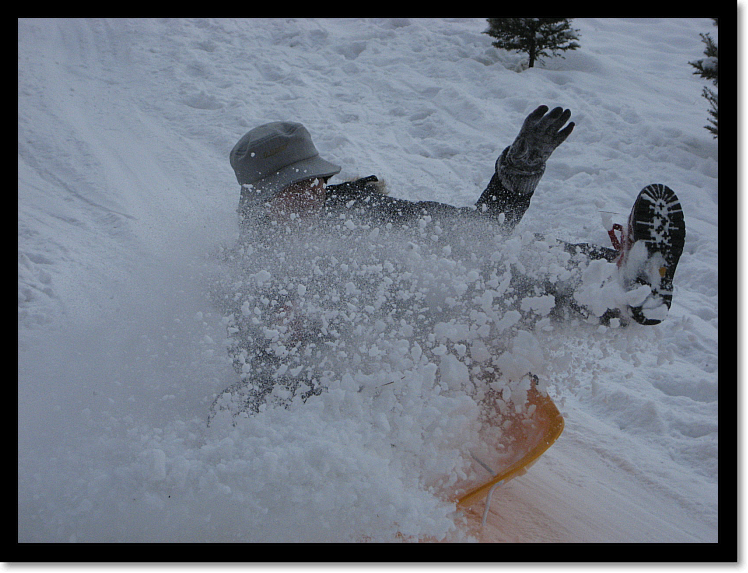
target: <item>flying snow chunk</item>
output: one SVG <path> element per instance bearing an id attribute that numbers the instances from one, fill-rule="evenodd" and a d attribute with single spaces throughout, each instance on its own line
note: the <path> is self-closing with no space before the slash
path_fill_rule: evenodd
<path id="1" fill-rule="evenodd" d="M 272 275 L 266 270 L 262 270 L 255 274 L 253 276 L 258 286 L 261 286 L 266 283 L 270 281 Z"/>
<path id="2" fill-rule="evenodd" d="M 458 390 L 466 387 L 470 380 L 470 374 L 467 366 L 461 362 L 454 356 L 450 354 L 444 354 L 441 359 L 439 368 L 441 381 L 447 385 L 452 390 Z"/>

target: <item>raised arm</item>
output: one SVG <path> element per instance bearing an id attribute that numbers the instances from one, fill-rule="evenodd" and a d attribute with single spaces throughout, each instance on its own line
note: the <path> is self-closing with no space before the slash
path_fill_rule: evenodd
<path id="1" fill-rule="evenodd" d="M 442 218 L 457 217 L 490 217 L 500 223 L 505 230 L 511 230 L 519 221 L 529 206 L 532 195 L 545 169 L 545 164 L 549 156 L 568 136 L 574 128 L 574 122 L 566 124 L 572 113 L 559 107 L 548 112 L 548 106 L 540 106 L 526 118 L 515 141 L 502 152 L 495 165 L 495 172 L 487 187 L 473 207 L 456 207 L 448 204 L 431 201 L 420 201 L 414 202 L 381 194 L 369 184 L 377 180 L 375 176 L 328 187 L 326 208 L 336 216 L 342 212 L 371 221 L 406 225 L 426 215 Z"/>
<path id="2" fill-rule="evenodd" d="M 495 172 L 486 189 L 476 203 L 479 210 L 489 216 L 504 220 L 502 225 L 511 229 L 519 222 L 529 206 L 532 195 L 545 170 L 546 161 L 552 153 L 569 135 L 573 130 L 575 125 L 572 121 L 566 125 L 571 115 L 570 111 L 558 107 L 549 112 L 547 106 L 542 105 L 532 112 L 525 120 L 514 142 L 502 152 L 495 164 Z"/>

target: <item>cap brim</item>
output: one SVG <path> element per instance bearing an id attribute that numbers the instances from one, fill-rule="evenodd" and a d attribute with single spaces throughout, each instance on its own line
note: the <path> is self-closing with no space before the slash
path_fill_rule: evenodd
<path id="1" fill-rule="evenodd" d="M 340 167 L 317 156 L 285 167 L 277 172 L 251 185 L 256 194 L 253 199 L 260 201 L 266 201 L 271 199 L 286 187 L 296 182 L 314 178 L 325 178 L 333 176 L 341 171 Z"/>

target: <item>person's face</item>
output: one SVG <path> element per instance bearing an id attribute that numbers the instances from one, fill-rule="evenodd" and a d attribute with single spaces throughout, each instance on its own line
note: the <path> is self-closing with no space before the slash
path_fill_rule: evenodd
<path id="1" fill-rule="evenodd" d="M 276 195 L 270 202 L 272 214 L 275 218 L 290 219 L 297 217 L 304 218 L 321 210 L 324 204 L 326 192 L 326 180 L 314 178 L 289 185 Z"/>

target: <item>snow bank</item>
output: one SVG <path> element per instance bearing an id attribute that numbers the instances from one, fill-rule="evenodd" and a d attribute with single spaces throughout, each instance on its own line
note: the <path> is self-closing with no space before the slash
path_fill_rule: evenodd
<path id="1" fill-rule="evenodd" d="M 717 263 L 717 143 L 705 129 L 706 105 L 688 62 L 702 54 L 699 32 L 715 32 L 709 19 L 577 19 L 582 48 L 517 74 L 521 57 L 493 50 L 481 19 L 269 20 L 194 20 L 19 20 L 19 282 L 19 541 L 397 541 L 406 536 L 464 540 L 458 517 L 441 495 L 464 466 L 458 446 L 474 434 L 475 401 L 464 389 L 467 357 L 480 368 L 500 359 L 506 371 L 533 369 L 542 377 L 567 420 L 564 435 L 526 476 L 509 484 L 493 501 L 506 520 L 506 541 L 715 541 L 717 537 L 718 274 Z M 501 349 L 472 334 L 481 324 L 444 318 L 433 323 L 433 345 L 418 342 L 416 323 L 396 326 L 370 321 L 366 348 L 356 352 L 388 370 L 340 372 L 323 397 L 264 411 L 237 424 L 205 425 L 212 400 L 237 379 L 226 352 L 227 322 L 207 297 L 219 269 L 214 254 L 233 242 L 238 187 L 228 164 L 228 152 L 242 133 L 265 121 L 303 121 L 325 158 L 342 166 L 341 179 L 372 173 L 386 179 L 392 196 L 471 205 L 490 179 L 496 157 L 513 138 L 527 113 L 540 104 L 570 107 L 578 127 L 553 156 L 527 215 L 501 253 L 507 257 L 527 249 L 535 231 L 574 242 L 608 242 L 601 216 L 622 223 L 639 188 L 660 181 L 674 189 L 683 202 L 688 234 L 669 318 L 656 328 L 550 321 L 544 296 L 525 297 L 518 308 L 486 321 L 508 335 Z M 466 267 L 431 293 L 456 300 L 476 284 Z M 501 281 L 482 290 L 477 305 L 493 303 Z M 419 269 L 421 280 L 449 268 L 457 252 L 433 269 Z M 342 284 L 341 296 L 356 297 L 355 273 Z M 540 322 L 532 331 L 522 327 L 522 313 L 534 313 Z M 259 283 L 276 279 L 268 268 L 251 270 Z M 293 293 L 312 296 L 308 284 L 296 281 Z M 544 272 L 561 273 L 563 266 L 545 265 Z M 615 296 L 591 289 L 587 296 Z"/>

